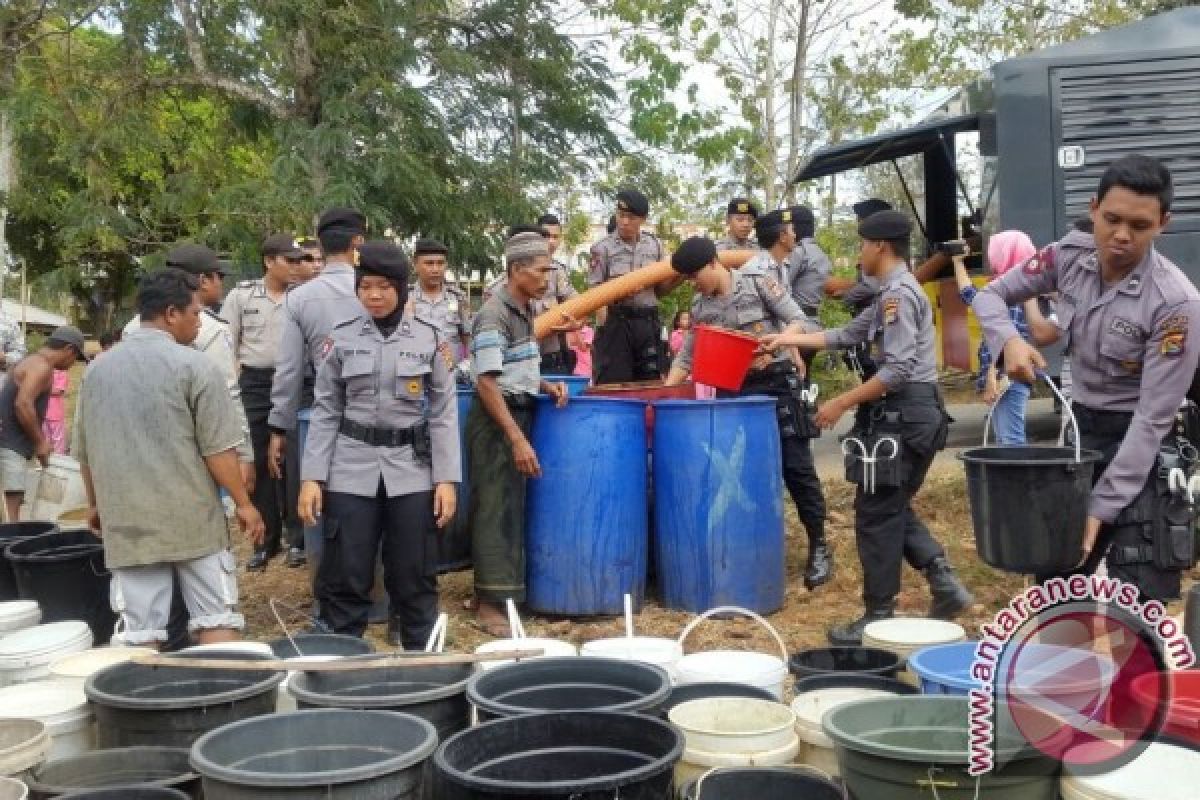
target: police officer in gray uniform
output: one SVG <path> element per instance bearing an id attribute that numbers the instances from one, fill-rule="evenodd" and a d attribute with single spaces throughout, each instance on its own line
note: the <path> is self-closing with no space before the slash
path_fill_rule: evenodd
<path id="1" fill-rule="evenodd" d="M 536 222 L 545 235 L 554 268 L 546 294 L 535 302 L 535 312 L 539 314 L 578 295 L 570 280 L 570 272 L 566 264 L 554 256 L 562 242 L 562 222 L 556 214 L 545 213 Z M 540 371 L 544 375 L 569 375 L 573 373 L 576 361 L 574 351 L 566 344 L 566 331 L 582 328 L 582 323 L 573 323 L 558 327 L 555 333 L 538 340 L 541 359 Z"/>
<path id="2" fill-rule="evenodd" d="M 825 283 L 832 270 L 831 261 L 814 239 L 815 229 L 815 218 L 812 210 L 805 206 L 794 206 L 789 209 L 796 238 L 796 245 L 786 261 L 788 285 L 792 295 L 806 315 L 815 319 L 824 296 Z"/>
<path id="3" fill-rule="evenodd" d="M 844 443 L 847 477 L 858 485 L 855 497 L 855 533 L 864 579 L 863 595 L 865 612 L 858 620 L 828 631 L 831 643 L 843 646 L 860 644 L 864 628 L 871 622 L 893 616 L 904 560 L 925 573 L 933 598 L 929 616 L 947 619 L 954 617 L 974 601 L 955 576 L 942 549 L 910 505 L 938 451 L 944 447 L 948 426 L 937 378 L 933 308 L 906 265 L 912 225 L 904 214 L 885 210 L 869 217 L 858 225 L 863 242 L 859 258 L 865 275 L 879 279 L 881 290 L 874 304 L 844 327 L 819 333 L 768 337 L 766 348 L 788 345 L 817 349 L 850 347 L 865 342 L 872 342 L 879 371 L 859 386 L 822 404 L 815 419 L 822 428 L 832 428 L 849 408 L 857 406 L 854 429 Z"/>
<path id="4" fill-rule="evenodd" d="M 721 391 L 721 396 L 766 395 L 776 399 L 784 480 L 808 536 L 808 556 L 804 578 L 806 588 L 813 589 L 831 580 L 833 561 L 825 536 L 825 503 L 822 488 L 816 472 L 810 440 L 820 434 L 812 419 L 812 409 L 790 356 L 781 351 L 773 357 L 761 356 L 752 366 L 739 393 Z M 691 237 L 672 255 L 672 266 L 695 284 L 697 291 L 692 308 L 694 323 L 747 332 L 756 336 L 780 332 L 818 331 L 820 327 L 803 313 L 782 284 L 766 272 L 757 261 L 735 271 L 718 264 L 715 243 L 704 237 Z M 667 385 L 679 385 L 691 371 L 695 328 L 689 331 L 667 377 Z M 780 231 L 791 226 L 782 220 L 783 212 L 774 211 L 758 219 L 760 242 L 765 244 L 764 230 Z"/>
<path id="5" fill-rule="evenodd" d="M 465 293 L 458 287 L 446 282 L 448 248 L 441 241 L 430 238 L 421 238 L 415 243 L 413 261 L 416 280 L 409 292 L 409 302 L 417 316 L 434 321 L 442 335 L 442 343 L 455 364 L 466 358 L 469 353 L 470 312 Z"/>
<path id="6" fill-rule="evenodd" d="M 731 200 L 727 207 L 726 221 L 727 235 L 717 240 L 715 244 L 718 251 L 737 250 L 758 250 L 758 244 L 754 236 L 754 227 L 759 215 L 759 211 L 756 205 L 748 199 L 739 197 Z"/>
<path id="7" fill-rule="evenodd" d="M 327 545 L 318 574 L 316 590 L 323 622 L 336 632 L 361 636 L 367 626 L 376 557 L 382 540 L 384 578 L 405 650 L 419 650 L 426 644 L 437 615 L 437 529 L 445 527 L 455 515 L 455 486 L 461 475 L 453 363 L 447 358 L 437 323 L 406 310 L 409 264 L 403 253 L 391 242 L 367 242 L 360 247 L 355 290 L 366 312 L 334 326 L 331 349 L 318 374 L 313 415 L 302 461 L 301 515 L 312 525 L 324 509 Z"/>
<path id="8" fill-rule="evenodd" d="M 597 384 L 661 379 L 665 353 L 657 304 L 660 293 L 664 294 L 672 287 L 665 286 L 644 289 L 631 297 L 613 304 L 598 316 L 603 318 L 594 342 L 594 377 Z M 640 230 L 649 212 L 648 199 L 640 191 L 625 189 L 617 193 L 617 230 L 592 246 L 589 286 L 594 287 L 666 257 L 664 249 L 657 237 Z"/>
<path id="9" fill-rule="evenodd" d="M 1089 503 L 1080 566 L 1089 573 L 1104 559 L 1109 575 L 1137 585 L 1144 599 L 1167 600 L 1180 596 L 1180 574 L 1195 564 L 1192 510 L 1185 489 L 1172 489 L 1171 470 L 1180 469 L 1189 476 L 1194 466 L 1176 444 L 1173 431 L 1175 418 L 1200 361 L 1200 345 L 1190 330 L 1193 319 L 1200 321 L 1200 294 L 1178 267 L 1155 250 L 1154 240 L 1169 220 L 1174 188 L 1169 170 L 1155 159 L 1135 154 L 1115 160 L 1103 173 L 1091 207 L 1095 248 L 1066 240 L 1046 248 L 1022 269 L 1014 269 L 982 290 L 973 305 L 993 352 L 1000 353 L 1012 378 L 1031 382 L 1046 363 L 1039 353 L 1015 334 L 1006 306 L 1052 292 L 1058 292 L 1057 321 L 1070 345 L 1073 405 L 1082 446 L 1102 453 Z"/>

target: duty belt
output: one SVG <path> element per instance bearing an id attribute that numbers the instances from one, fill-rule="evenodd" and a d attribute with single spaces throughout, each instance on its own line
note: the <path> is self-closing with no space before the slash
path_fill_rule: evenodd
<path id="1" fill-rule="evenodd" d="M 343 419 L 339 427 L 339 432 L 348 437 L 372 446 L 396 447 L 414 444 L 416 430 L 417 426 L 401 429 L 376 428 L 360 424 L 349 420 Z"/>
<path id="2" fill-rule="evenodd" d="M 934 400 L 940 406 L 942 405 L 940 389 L 936 383 L 907 383 L 895 389 L 889 389 L 882 400 L 883 404 L 890 410 L 902 405 L 913 401 Z"/>
<path id="3" fill-rule="evenodd" d="M 1129 545 L 1121 546 L 1113 545 L 1108 552 L 1107 558 L 1115 565 L 1128 565 L 1148 563 L 1153 563 L 1154 553 L 1152 545 Z"/>

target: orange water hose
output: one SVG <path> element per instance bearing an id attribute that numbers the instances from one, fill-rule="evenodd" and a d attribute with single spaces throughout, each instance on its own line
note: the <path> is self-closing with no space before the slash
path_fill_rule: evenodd
<path id="1" fill-rule="evenodd" d="M 633 271 L 617 277 L 557 305 L 538 316 L 535 321 L 535 336 L 540 339 L 554 333 L 554 326 L 562 324 L 565 317 L 584 319 L 593 313 L 613 303 L 634 295 L 641 291 L 677 277 L 679 273 L 672 268 L 669 261 L 659 261 L 648 264 Z M 724 266 L 734 269 L 739 268 L 756 255 L 756 250 L 730 250 L 718 253 L 718 259 Z"/>

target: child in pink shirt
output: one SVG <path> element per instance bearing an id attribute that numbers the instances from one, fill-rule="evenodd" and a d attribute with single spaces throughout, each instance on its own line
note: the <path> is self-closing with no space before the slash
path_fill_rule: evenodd
<path id="1" fill-rule="evenodd" d="M 594 339 L 594 329 L 589 325 L 585 324 L 581 329 L 567 333 L 567 340 L 568 344 L 577 357 L 573 375 L 591 378 L 592 374 L 592 346 Z"/>
<path id="2" fill-rule="evenodd" d="M 69 375 L 67 371 L 55 369 L 54 373 L 51 393 L 47 402 L 46 413 L 43 425 L 43 432 L 48 441 L 52 444 L 53 452 L 61 455 L 66 453 L 67 448 L 65 422 L 65 395 L 69 385 Z"/>

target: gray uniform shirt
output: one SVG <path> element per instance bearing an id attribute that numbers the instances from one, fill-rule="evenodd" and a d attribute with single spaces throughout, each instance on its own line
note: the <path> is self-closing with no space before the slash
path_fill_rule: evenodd
<path id="1" fill-rule="evenodd" d="M 870 341 L 874 360 L 880 366 L 876 376 L 890 389 L 898 389 L 908 383 L 937 383 L 937 375 L 933 309 L 915 277 L 905 264 L 898 264 L 880 282 L 880 290 L 872 305 L 843 327 L 825 332 L 827 343 L 831 348 L 848 348 Z"/>
<path id="2" fill-rule="evenodd" d="M 472 372 L 477 382 L 480 375 L 491 374 L 496 375 L 499 388 L 506 395 L 536 394 L 540 387 L 540 353 L 534 337 L 532 309 L 523 308 L 503 285 L 484 304 L 475 318 L 472 335 Z"/>
<path id="3" fill-rule="evenodd" d="M 363 315 L 337 325 L 332 332 L 333 345 L 318 374 L 313 412 L 302 462 L 301 479 L 325 482 L 326 490 L 370 497 L 377 496 L 381 479 L 389 497 L 431 490 L 434 483 L 461 482 L 456 393 L 451 364 L 441 349 L 437 325 L 406 312 L 399 326 L 386 340 L 370 317 Z M 432 448 L 431 465 L 418 462 L 410 445 L 396 447 L 371 445 L 338 433 L 343 419 L 373 428 L 404 429 L 428 419 Z"/>
<path id="4" fill-rule="evenodd" d="M 832 265 L 830 259 L 811 237 L 800 240 L 786 261 L 788 284 L 793 297 L 807 313 L 819 307 L 824 296 L 824 285 L 832 270 Z"/>
<path id="5" fill-rule="evenodd" d="M 228 327 L 236 360 L 242 367 L 263 368 L 274 368 L 282 332 L 283 314 L 283 295 L 278 302 L 272 299 L 266 291 L 264 280 L 242 281 L 228 294 L 222 307 L 221 315 Z"/>
<path id="6" fill-rule="evenodd" d="M 224 507 L 203 458 L 233 448 L 241 439 L 235 402 L 230 398 L 223 376 L 212 361 L 194 349 L 178 345 L 167 332 L 140 327 L 124 336 L 121 344 L 93 363 L 84 375 L 79 394 L 72 454 L 91 470 L 102 524 L 106 566 L 116 568 L 189 560 L 217 553 L 229 545 Z"/>
<path id="7" fill-rule="evenodd" d="M 737 239 L 728 234 L 715 241 L 715 246 L 718 251 L 739 250 L 756 250 L 760 249 L 755 238 L 752 236 L 745 239 Z"/>
<path id="8" fill-rule="evenodd" d="M 267 422 L 272 429 L 293 430 L 296 426 L 296 416 L 307 369 L 315 375 L 332 348 L 331 332 L 337 323 L 356 317 L 365 313 L 356 295 L 354 269 L 349 263 L 330 261 L 314 279 L 289 291 L 284 300 L 284 319 L 271 396 L 272 408 Z"/>
<path id="9" fill-rule="evenodd" d="M 410 297 L 413 314 L 418 318 L 432 321 L 441 333 L 441 341 L 449 344 L 456 359 L 463 356 L 464 343 L 470 332 L 470 313 L 464 293 L 456 286 L 444 285 L 440 294 L 436 296 L 425 294 L 419 283 L 410 288 Z"/>
<path id="10" fill-rule="evenodd" d="M 660 241 L 650 233 L 642 232 L 636 242 L 631 243 L 623 241 L 615 232 L 597 242 L 591 249 L 591 260 L 588 281 L 591 288 L 647 265 L 665 259 L 665 252 Z M 637 309 L 657 308 L 658 299 L 652 286 L 614 305 Z"/>
<path id="11" fill-rule="evenodd" d="M 805 315 L 781 283 L 762 269 L 755 261 L 731 272 L 732 284 L 730 293 L 723 296 L 710 297 L 697 293 L 692 304 L 693 322 L 762 336 L 780 331 L 793 322 L 802 320 L 806 331 L 819 331 L 819 326 Z M 694 326 L 685 337 L 683 345 L 671 366 L 690 373 L 693 361 L 694 343 Z M 774 361 L 790 363 L 790 356 L 782 349 L 774 354 Z"/>
<path id="12" fill-rule="evenodd" d="M 1013 269 L 978 293 L 973 306 L 993 353 L 1001 354 L 1005 343 L 1018 334 L 1009 317 L 1008 307 L 1043 294 L 1058 292 L 1057 325 L 1065 332 L 1070 350 L 1073 400 L 1091 409 L 1133 412 L 1132 422 L 1115 456 L 1091 492 L 1089 514 L 1109 524 L 1138 496 L 1153 466 L 1161 443 L 1168 433 L 1200 360 L 1200 347 L 1190 331 L 1191 319 L 1200 322 L 1200 295 L 1180 269 L 1152 248 L 1131 274 L 1118 284 L 1105 286 L 1091 237 L 1074 236 L 1044 249 L 1023 267 Z"/>
<path id="13" fill-rule="evenodd" d="M 243 433 L 243 440 L 237 446 L 240 461 L 251 464 L 255 459 L 247 420 L 242 402 L 233 347 L 227 324 L 209 309 L 205 308 L 201 312 L 199 332 L 191 347 L 199 351 L 216 366 L 223 378 L 234 406 L 237 419 Z M 142 331 L 140 315 L 135 315 L 123 330 L 123 337 Z"/>

